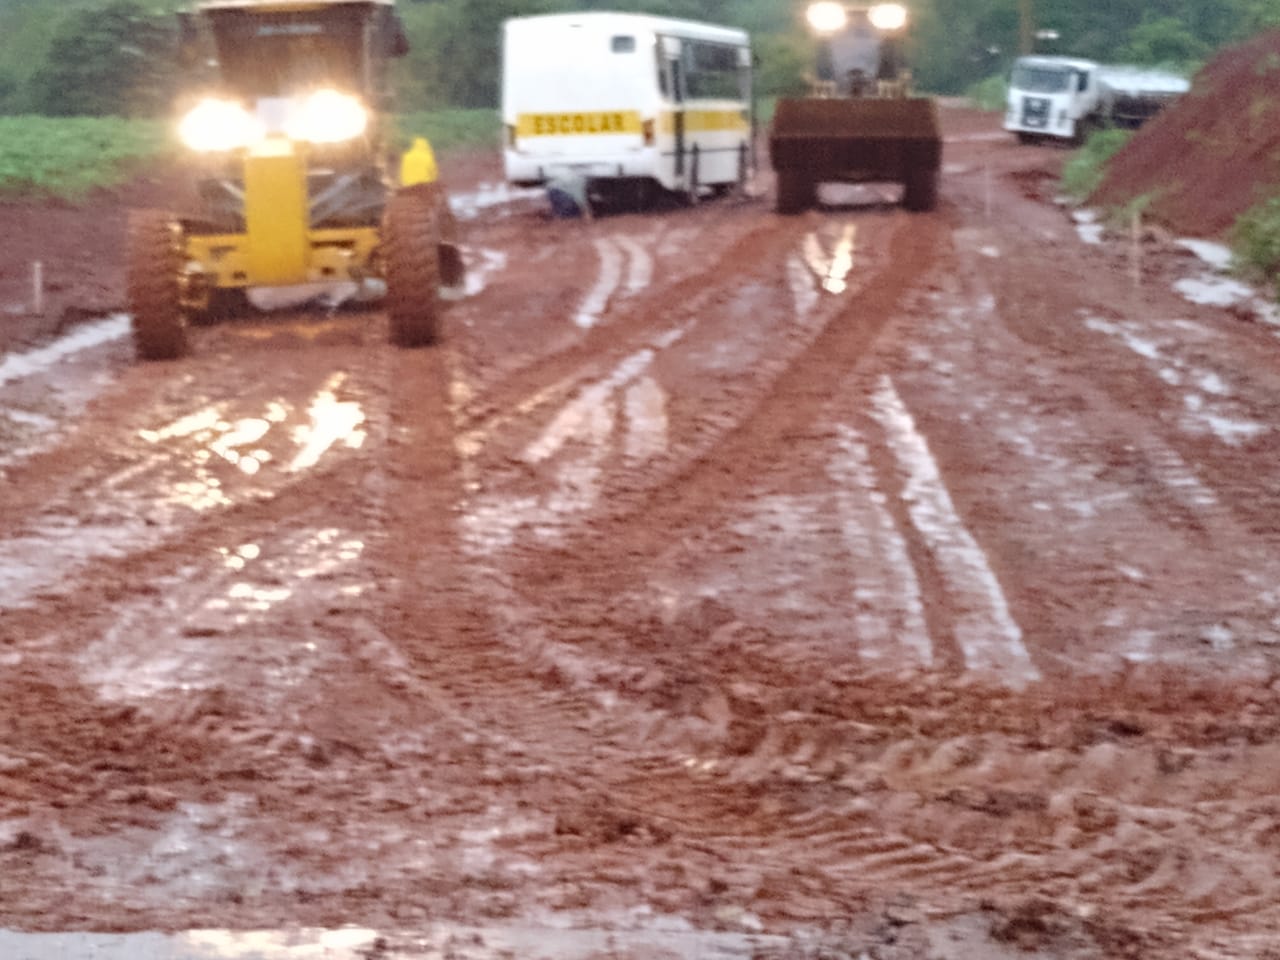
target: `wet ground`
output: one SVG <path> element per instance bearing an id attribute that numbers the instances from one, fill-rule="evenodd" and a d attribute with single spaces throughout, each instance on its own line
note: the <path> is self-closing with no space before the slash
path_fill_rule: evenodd
<path id="1" fill-rule="evenodd" d="M 1280 737 L 1279 328 L 1247 291 L 1217 302 L 1215 253 L 1154 232 L 1139 243 L 1054 203 L 1059 150 L 1017 147 L 986 117 L 950 109 L 941 211 L 911 216 L 874 189 L 832 194 L 824 211 L 779 219 L 765 198 L 570 223 L 547 220 L 537 200 L 470 184 L 456 191 L 473 279 L 435 350 L 395 351 L 377 311 L 289 311 L 196 331 L 190 359 L 143 366 L 131 362 L 124 318 L 109 316 L 14 338 L 0 369 L 0 926 L 27 932 L 360 929 L 257 942 L 216 934 L 93 943 L 134 956 L 481 956 L 495 942 L 510 954 L 758 955 L 899 958 L 1260 958 L 1280 944 Z M 10 939 L 11 950 L 57 957 L 70 941 Z"/>

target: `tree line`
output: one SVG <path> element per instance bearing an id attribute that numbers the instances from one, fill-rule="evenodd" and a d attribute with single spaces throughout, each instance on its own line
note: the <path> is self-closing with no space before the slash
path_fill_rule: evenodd
<path id="1" fill-rule="evenodd" d="M 920 87 L 939 93 L 959 93 L 978 80 L 1006 70 L 1027 34 L 1057 35 L 1040 41 L 1042 50 L 1115 61 L 1193 68 L 1219 47 L 1280 23 L 1280 0 L 1033 0 L 906 0 L 915 20 L 910 56 Z M 182 0 L 0 0 L 0 113 L 30 112 L 51 115 L 164 115 L 182 81 L 175 58 L 176 24 L 172 14 Z M 396 66 L 403 108 L 495 107 L 499 91 L 500 22 L 509 17 L 570 10 L 621 9 L 735 25 L 752 32 L 759 62 L 759 89 L 766 94 L 800 93 L 814 52 L 803 23 L 804 0 L 415 0 L 401 0 L 398 6 L 411 43 L 411 54 Z"/>

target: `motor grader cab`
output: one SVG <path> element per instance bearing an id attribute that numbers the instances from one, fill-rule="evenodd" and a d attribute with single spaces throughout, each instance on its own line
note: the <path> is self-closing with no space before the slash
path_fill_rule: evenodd
<path id="1" fill-rule="evenodd" d="M 177 130 L 195 171 L 197 201 L 182 213 L 143 211 L 131 219 L 128 255 L 128 290 L 137 355 L 145 359 L 173 358 L 187 352 L 187 326 L 234 311 L 249 289 L 383 281 L 393 341 L 408 346 L 429 343 L 437 337 L 440 309 L 439 288 L 461 281 L 461 260 L 447 203 L 437 183 L 395 184 L 390 177 L 387 122 L 390 60 L 407 52 L 407 41 L 391 0 L 264 0 L 208 0 L 180 17 L 180 56 L 192 88 Z"/>
<path id="2" fill-rule="evenodd" d="M 810 4 L 805 14 L 817 50 L 809 97 L 779 100 L 770 134 L 771 161 L 777 176 L 777 211 L 794 215 L 817 205 L 817 187 L 823 183 L 895 182 L 903 185 L 903 206 L 912 211 L 927 211 L 935 208 L 943 147 L 934 101 L 914 96 L 904 50 L 911 13 L 898 2 L 855 7 L 827 1 Z"/>

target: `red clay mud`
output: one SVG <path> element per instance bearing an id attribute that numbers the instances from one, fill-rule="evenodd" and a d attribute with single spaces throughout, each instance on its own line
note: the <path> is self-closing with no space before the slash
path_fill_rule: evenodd
<path id="1" fill-rule="evenodd" d="M 1259 959 L 1280 940 L 1280 526 L 1280 345 L 1271 329 L 1177 299 L 1166 282 L 1180 259 L 1152 243 L 1143 285 L 1134 288 L 1123 248 L 1086 245 L 1044 187 L 1063 154 L 1019 147 L 989 117 L 949 108 L 942 209 L 913 216 L 864 191 L 861 202 L 779 219 L 765 197 L 567 223 L 549 220 L 535 201 L 487 207 L 463 223 L 472 294 L 451 308 L 440 348 L 396 351 L 377 310 L 261 315 L 193 331 L 193 355 L 171 364 L 135 365 L 122 339 L 26 367 L 0 388 L 0 472 L 0 926 L 33 931 L 362 926 L 408 932 L 439 923 L 681 928 L 786 937 L 757 956 L 871 956 L 886 960 Z"/>

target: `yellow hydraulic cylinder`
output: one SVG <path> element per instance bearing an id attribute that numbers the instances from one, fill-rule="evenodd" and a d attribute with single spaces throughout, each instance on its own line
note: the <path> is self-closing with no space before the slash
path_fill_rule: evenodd
<path id="1" fill-rule="evenodd" d="M 305 159 L 288 139 L 268 138 L 252 148 L 245 162 L 245 217 L 247 233 L 247 263 L 250 283 L 254 285 L 281 286 L 306 283 L 309 279 L 309 213 Z"/>
<path id="2" fill-rule="evenodd" d="M 414 140 L 410 149 L 403 155 L 401 163 L 401 186 L 413 186 L 435 182 L 438 178 L 438 168 L 432 147 L 427 139 L 419 137 Z"/>

